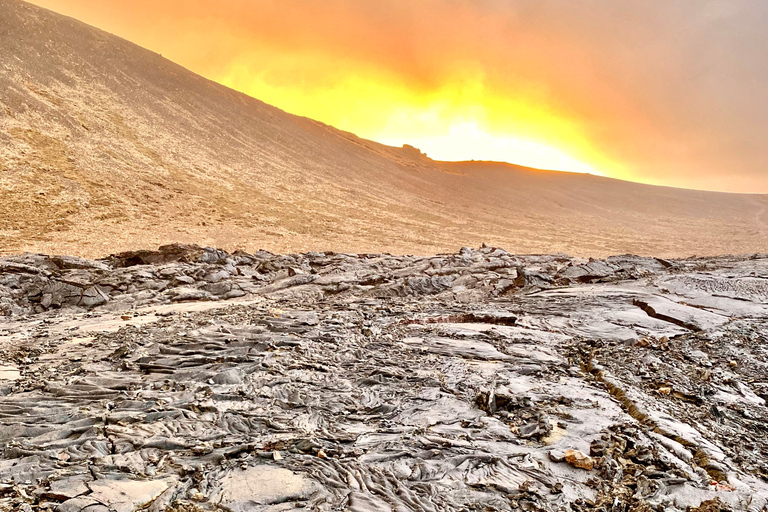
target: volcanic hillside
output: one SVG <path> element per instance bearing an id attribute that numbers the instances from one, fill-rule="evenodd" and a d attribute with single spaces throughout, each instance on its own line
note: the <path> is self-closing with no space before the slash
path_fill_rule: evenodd
<path id="1" fill-rule="evenodd" d="M 659 256 L 759 252 L 768 244 L 768 197 L 712 193 L 646 186 L 599 177 L 542 171 L 496 163 L 442 163 L 428 159 L 412 148 L 393 148 L 368 141 L 309 119 L 294 116 L 196 75 L 157 54 L 82 23 L 17 0 L 0 0 L 0 253 L 13 253 L 32 250 L 93 256 L 170 242 L 191 242 L 234 249 L 286 251 L 331 250 L 366 252 L 430 253 L 486 242 L 518 252 L 563 252 L 585 256 L 632 252 Z"/>

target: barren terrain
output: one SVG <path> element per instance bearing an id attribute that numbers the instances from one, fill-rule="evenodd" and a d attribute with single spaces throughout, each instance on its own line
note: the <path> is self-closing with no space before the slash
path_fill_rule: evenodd
<path id="1" fill-rule="evenodd" d="M 0 1 L 0 510 L 82 512 L 452 511 L 768 512 L 768 256 L 768 197 L 681 190 L 488 162 L 443 163 L 430 160 L 413 147 L 390 148 L 285 112 L 213 83 L 120 38 L 17 0 Z"/>
<path id="2" fill-rule="evenodd" d="M 86 25 L 17 0 L 0 0 L 0 252 L 8 254 L 31 251 L 98 257 L 117 251 L 182 242 L 253 251 L 263 248 L 279 252 L 319 250 L 429 254 L 487 242 L 517 253 L 553 253 L 598 256 L 630 252 L 643 255 L 678 256 L 761 252 L 768 242 L 768 199 L 761 195 L 734 195 L 654 187 L 585 175 L 539 171 L 506 164 L 434 162 L 411 148 L 393 148 L 367 141 L 314 121 L 292 115 L 207 80 L 147 50 Z"/>
<path id="3" fill-rule="evenodd" d="M 629 256 L 587 261 L 561 256 L 516 256 L 491 247 L 429 257 L 311 253 L 286 256 L 173 246 L 97 260 L 29 255 L 0 259 L 0 340 L 3 344 L 0 378 L 0 510 L 56 510 L 61 512 L 350 510 L 355 511 L 686 511 L 765 511 L 768 495 L 768 366 L 766 362 L 768 260 L 764 257 L 667 260 Z"/>

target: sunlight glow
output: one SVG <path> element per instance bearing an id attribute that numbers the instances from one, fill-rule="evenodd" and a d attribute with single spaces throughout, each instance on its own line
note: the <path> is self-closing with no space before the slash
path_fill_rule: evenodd
<path id="1" fill-rule="evenodd" d="M 765 109 L 752 101 L 765 91 L 755 79 L 754 68 L 733 57 L 740 52 L 719 50 L 719 43 L 698 49 L 696 31 L 680 32 L 679 23 L 713 24 L 707 10 L 669 8 L 670 18 L 641 3 L 620 2 L 612 9 L 592 9 L 579 2 L 435 0 L 381 2 L 376 0 L 221 0 L 27 0 L 94 25 L 157 52 L 192 71 L 296 115 L 308 117 L 367 139 L 396 146 L 411 144 L 437 160 L 498 160 L 538 168 L 595 174 L 650 184 L 738 192 L 768 192 L 767 155 L 758 122 Z M 743 45 L 742 32 L 738 24 L 728 24 L 735 36 L 718 42 Z M 743 46 L 754 62 L 760 62 L 762 45 Z M 690 80 L 703 82 L 692 95 L 687 85 Z"/>
<path id="2" fill-rule="evenodd" d="M 306 87 L 300 77 L 285 79 L 279 74 L 254 73 L 253 67 L 244 64 L 231 66 L 227 75 L 221 80 L 224 84 L 252 95 L 289 112 L 319 120 L 362 137 L 392 146 L 413 145 L 435 160 L 455 161 L 474 160 L 507 162 L 542 169 L 615 176 L 621 172 L 619 165 L 606 159 L 586 136 L 580 123 L 559 112 L 530 91 L 509 91 L 508 95 L 500 96 L 485 85 L 482 76 L 473 75 L 456 77 L 437 88 L 421 90 L 401 83 L 394 77 L 369 69 L 362 73 L 337 77 L 334 82 Z"/>
<path id="3" fill-rule="evenodd" d="M 379 142 L 395 146 L 410 144 L 420 149 L 433 159 L 448 161 L 476 160 L 510 162 L 520 165 L 542 169 L 555 170 L 602 175 L 602 173 L 591 166 L 572 157 L 556 148 L 540 143 L 519 138 L 494 135 L 483 131 L 474 121 L 452 125 L 448 135 L 443 137 L 427 137 L 403 139 L 386 139 Z"/>
<path id="4" fill-rule="evenodd" d="M 411 144 L 437 160 L 466 160 L 503 161 L 537 168 L 632 178 L 612 139 L 612 133 L 601 124 L 605 111 L 628 122 L 636 119 L 629 105 L 602 81 L 593 82 L 591 67 L 573 56 L 573 46 L 540 34 L 510 29 L 505 20 L 482 8 L 459 6 L 444 18 L 422 18 L 418 12 L 433 12 L 426 2 L 406 3 L 395 9 L 365 2 L 342 2 L 332 9 L 320 2 L 297 0 L 301 8 L 286 9 L 281 2 L 228 1 L 226 10 L 213 10 L 205 0 L 169 0 L 160 3 L 149 0 L 102 2 L 95 0 L 33 0 L 49 7 L 67 7 L 68 13 L 130 38 L 209 78 L 296 115 L 309 117 L 366 139 L 397 146 Z M 588 93 L 571 84 L 589 83 Z M 405 32 L 392 31 L 392 24 Z"/>

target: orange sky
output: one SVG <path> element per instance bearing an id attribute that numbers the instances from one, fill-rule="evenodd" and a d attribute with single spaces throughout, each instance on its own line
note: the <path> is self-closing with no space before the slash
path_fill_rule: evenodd
<path id="1" fill-rule="evenodd" d="M 296 114 L 308 116 L 371 139 L 395 145 L 413 144 L 439 160 L 479 159 L 503 160 L 532 166 L 593 173 L 656 184 L 744 192 L 768 192 L 768 3 L 761 0 L 670 0 L 662 3 L 643 0 L 482 0 L 217 0 L 34 0 L 36 4 L 67 14 L 150 48 L 196 72 Z"/>

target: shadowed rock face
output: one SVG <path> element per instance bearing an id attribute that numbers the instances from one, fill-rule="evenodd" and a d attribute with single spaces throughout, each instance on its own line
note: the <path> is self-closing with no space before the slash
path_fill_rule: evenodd
<path id="1" fill-rule="evenodd" d="M 663 256 L 701 254 L 748 253 L 763 250 L 768 240 L 768 202 L 764 196 L 716 194 L 645 186 L 590 176 L 538 171 L 510 165 L 477 162 L 449 164 L 431 161 L 416 151 L 383 146 L 282 111 L 197 76 L 151 52 L 76 21 L 15 0 L 0 0 L 0 250 L 6 254 L 28 250 L 94 256 L 174 242 L 197 243 L 253 251 L 261 247 L 280 252 L 318 249 L 429 254 L 487 241 L 520 253 L 565 253 L 595 256 L 628 252 Z"/>
<path id="2" fill-rule="evenodd" d="M 311 253 L 288 255 L 231 253 L 194 246 L 170 246 L 97 260 L 29 254 L 0 260 L 1 343 L 0 394 L 0 508 L 73 511 L 258 510 L 662 510 L 765 510 L 768 487 L 766 334 L 768 260 L 762 257 L 671 260 L 625 256 L 590 261 L 561 256 L 518 256 L 491 247 L 429 257 Z M 86 302 L 87 290 L 97 290 L 100 301 Z"/>

